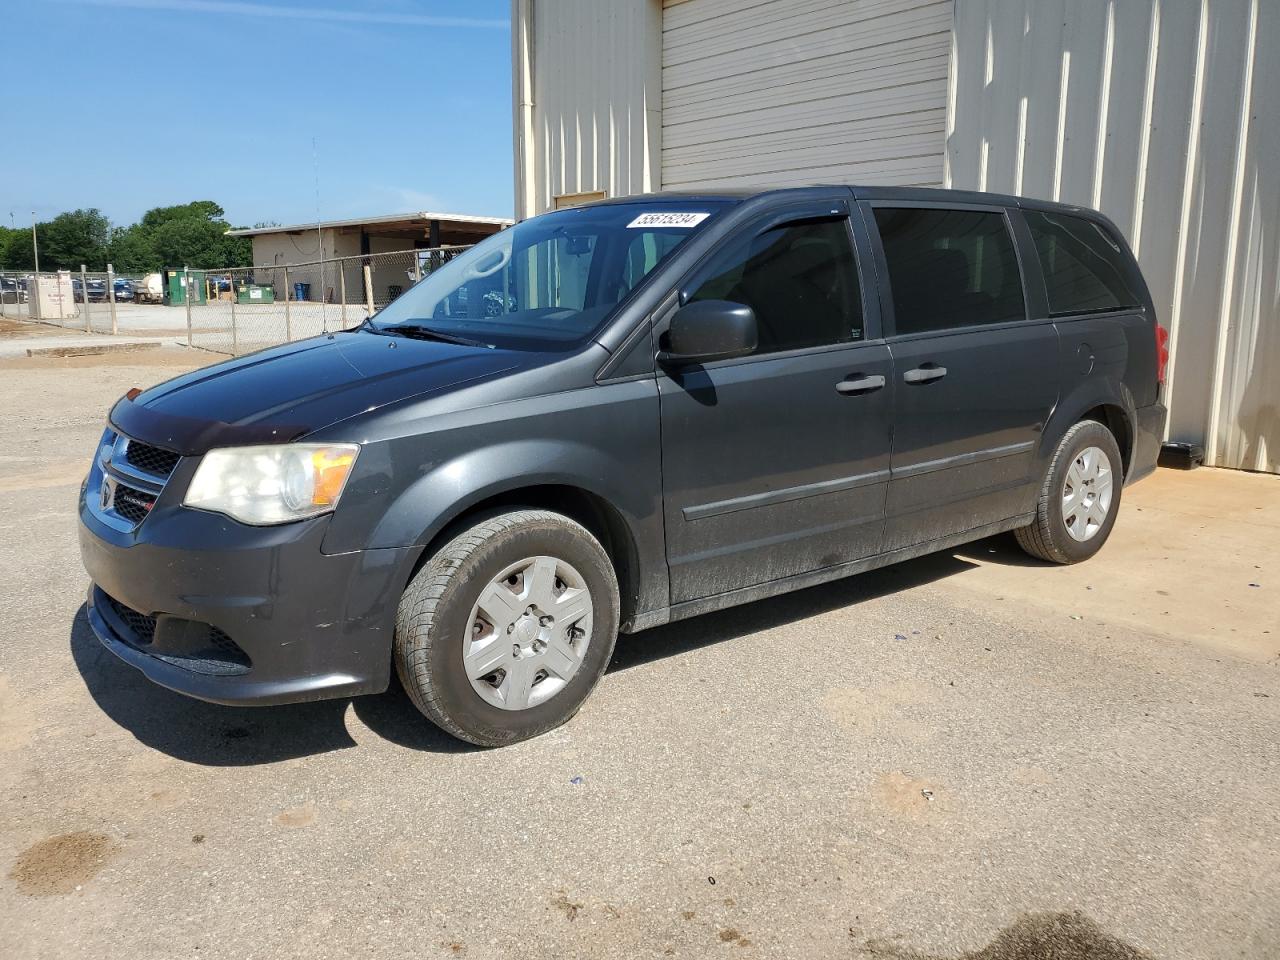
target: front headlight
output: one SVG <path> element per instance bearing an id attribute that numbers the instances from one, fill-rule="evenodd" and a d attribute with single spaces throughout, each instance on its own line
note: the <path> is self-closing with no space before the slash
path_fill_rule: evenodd
<path id="1" fill-rule="evenodd" d="M 332 511 L 338 502 L 359 450 L 355 444 L 291 444 L 215 449 L 205 454 L 191 482 L 183 501 L 185 506 L 222 513 L 246 523 L 259 525 L 285 523 Z"/>

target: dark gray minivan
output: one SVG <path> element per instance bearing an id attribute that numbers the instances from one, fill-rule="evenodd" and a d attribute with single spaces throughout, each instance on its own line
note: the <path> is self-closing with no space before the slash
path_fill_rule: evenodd
<path id="1" fill-rule="evenodd" d="M 385 691 L 394 667 L 417 707 L 448 733 L 480 745 L 506 744 L 549 730 L 573 716 L 607 668 L 617 635 L 826 581 L 1010 529 L 1034 557 L 1065 564 L 1091 557 L 1111 533 L 1124 485 L 1154 470 L 1164 423 L 1165 337 L 1134 259 L 1114 225 L 1094 211 L 1004 196 L 932 190 L 832 186 L 749 193 L 664 194 L 604 202 L 538 216 L 495 235 L 431 274 L 359 328 L 282 346 L 187 374 L 117 402 L 80 498 L 80 548 L 92 581 L 87 616 L 100 642 L 161 685 L 214 703 L 269 704 Z"/>

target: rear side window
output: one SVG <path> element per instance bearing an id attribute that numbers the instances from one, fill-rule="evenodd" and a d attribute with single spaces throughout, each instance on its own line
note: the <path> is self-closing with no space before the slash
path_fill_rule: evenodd
<path id="1" fill-rule="evenodd" d="M 758 325 L 758 354 L 855 341 L 864 337 L 861 294 L 850 233 L 845 219 L 784 225 L 735 242 L 714 263 L 689 300 L 726 300 L 752 306 Z"/>
<path id="2" fill-rule="evenodd" d="M 886 256 L 898 335 L 1020 320 L 1026 316 L 1021 277 L 1006 218 L 1002 213 L 922 208 L 876 208 L 875 217 Z"/>
<path id="3" fill-rule="evenodd" d="M 1044 276 L 1050 313 L 1054 315 L 1120 310 L 1139 306 L 1142 302 L 1136 268 L 1115 239 L 1099 224 L 1081 217 L 1024 210 Z"/>

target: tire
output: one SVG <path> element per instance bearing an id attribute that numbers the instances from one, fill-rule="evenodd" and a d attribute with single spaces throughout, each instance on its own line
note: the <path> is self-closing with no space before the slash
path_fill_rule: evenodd
<path id="1" fill-rule="evenodd" d="M 1038 497 L 1034 522 L 1015 531 L 1018 544 L 1031 556 L 1053 563 L 1070 564 L 1086 560 L 1098 552 L 1109 537 L 1119 511 L 1123 487 L 1123 464 L 1117 442 L 1108 428 L 1095 420 L 1084 420 L 1071 427 L 1061 440 L 1050 463 Z M 1097 511 L 1090 511 L 1090 505 L 1101 503 L 1104 474 L 1109 483 L 1109 493 L 1101 520 Z M 1089 450 L 1100 451 L 1106 458 L 1106 464 L 1088 454 Z M 1091 480 L 1080 482 L 1090 472 L 1095 461 L 1099 467 Z M 1076 490 L 1083 490 L 1083 498 L 1068 500 L 1068 494 Z M 1065 512 L 1068 503 L 1076 505 L 1070 519 Z"/>
<path id="2" fill-rule="evenodd" d="M 561 514 L 526 508 L 483 518 L 453 537 L 427 560 L 405 590 L 397 614 L 394 645 L 395 666 L 403 686 L 418 709 L 442 730 L 469 743 L 489 747 L 514 743 L 554 729 L 573 717 L 603 675 L 613 653 L 619 622 L 619 596 L 615 572 L 605 550 L 587 529 Z M 470 674 L 491 666 L 495 668 L 482 678 Z"/>

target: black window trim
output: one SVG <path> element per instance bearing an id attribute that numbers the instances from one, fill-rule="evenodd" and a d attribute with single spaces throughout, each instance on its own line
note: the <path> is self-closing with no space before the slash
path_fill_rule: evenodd
<path id="1" fill-rule="evenodd" d="M 749 233 L 753 237 L 785 225 L 812 222 L 844 221 L 855 263 L 861 300 L 864 333 L 877 332 L 877 337 L 865 336 L 861 339 L 750 355 L 705 363 L 701 366 L 706 369 L 806 356 L 883 344 L 883 318 L 880 301 L 874 299 L 868 281 L 874 282 L 875 270 L 863 262 L 872 251 L 860 239 L 852 205 L 846 196 L 833 196 L 829 199 L 794 202 L 772 208 L 744 223 L 716 242 L 680 279 L 671 293 L 663 297 L 660 306 L 654 313 L 652 327 L 655 350 L 675 311 L 683 305 L 707 269 L 722 251 Z"/>
<path id="2" fill-rule="evenodd" d="M 1087 222 L 1104 232 L 1111 242 L 1119 248 L 1122 257 L 1127 258 L 1137 265 L 1136 257 L 1115 225 L 1097 215 L 1094 211 L 1083 209 L 1060 209 L 1050 206 L 1027 206 L 1018 210 L 1019 218 L 1025 233 L 1025 243 L 1037 274 L 1042 292 L 1042 304 L 1044 316 L 1053 320 L 1066 321 L 1087 319 L 1096 317 L 1129 314 L 1148 315 L 1147 302 L 1141 297 L 1150 297 L 1139 266 L 1138 277 L 1142 283 L 1142 289 L 1138 290 L 1139 302 L 1135 305 L 1127 305 L 1089 310 L 1053 311 L 1049 305 L 1048 280 L 1041 263 L 1031 227 L 1024 214 L 1029 213 L 1069 217 Z"/>
<path id="3" fill-rule="evenodd" d="M 1032 308 L 1041 301 L 1033 295 L 1026 258 L 1014 214 L 1022 212 L 1016 208 L 997 203 L 950 202 L 943 200 L 897 200 L 889 198 L 859 201 L 874 250 L 876 267 L 882 279 L 877 288 L 880 298 L 880 310 L 883 339 L 890 342 L 909 342 L 917 339 L 1038 325 L 1053 322 L 1049 316 L 1037 316 L 1038 311 Z M 947 211 L 968 211 L 998 214 L 1003 217 L 1008 235 L 1014 250 L 1023 295 L 1024 315 L 1022 319 L 990 324 L 973 324 L 936 330 L 899 334 L 887 261 L 874 211 L 881 208 L 896 209 L 929 209 Z M 1038 257 L 1035 262 L 1035 270 L 1039 273 Z"/>

